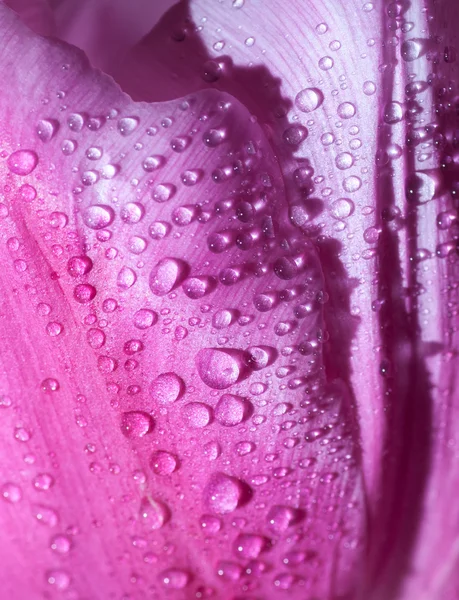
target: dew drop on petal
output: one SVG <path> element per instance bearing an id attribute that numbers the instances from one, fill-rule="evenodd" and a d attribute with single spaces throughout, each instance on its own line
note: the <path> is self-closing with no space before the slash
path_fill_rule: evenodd
<path id="1" fill-rule="evenodd" d="M 215 408 L 215 418 L 218 423 L 226 427 L 231 427 L 240 424 L 247 417 L 250 406 L 246 399 L 230 394 L 224 394 L 218 402 Z"/>
<path id="2" fill-rule="evenodd" d="M 150 274 L 149 283 L 151 291 L 157 296 L 163 296 L 169 293 L 178 285 L 179 285 L 186 273 L 186 264 L 181 260 L 167 257 L 158 262 L 156 266 L 152 270 Z"/>
<path id="3" fill-rule="evenodd" d="M 153 453 L 151 457 L 150 464 L 150 468 L 155 474 L 163 476 L 172 474 L 176 470 L 178 466 L 178 461 L 174 455 L 166 451 L 158 450 Z"/>
<path id="4" fill-rule="evenodd" d="M 120 119 L 119 120 L 117 126 L 120 134 L 124 136 L 128 136 L 132 134 L 137 128 L 139 124 L 139 119 L 136 117 L 125 117 Z"/>
<path id="5" fill-rule="evenodd" d="M 215 473 L 210 478 L 204 490 L 203 500 L 209 511 L 218 514 L 225 514 L 233 512 L 243 500 L 244 490 L 242 483 L 237 479 L 222 473 Z"/>
<path id="6" fill-rule="evenodd" d="M 175 589 L 182 589 L 187 586 L 190 581 L 189 573 L 181 569 L 173 568 L 168 569 L 160 573 L 159 578 L 161 582 L 166 588 Z"/>
<path id="7" fill-rule="evenodd" d="M 161 528 L 169 519 L 170 514 L 167 506 L 162 501 L 154 499 L 150 497 L 145 497 L 141 500 L 140 509 L 140 517 L 143 524 L 147 529 L 156 530 Z"/>
<path id="8" fill-rule="evenodd" d="M 205 384 L 214 389 L 225 389 L 236 383 L 240 375 L 240 365 L 238 360 L 231 354 L 223 350 L 212 348 L 203 348 L 197 354 L 195 360 L 197 369 L 200 377 Z"/>
<path id="9" fill-rule="evenodd" d="M 296 105 L 299 110 L 305 113 L 309 113 L 317 109 L 323 103 L 324 97 L 321 91 L 317 88 L 305 88 L 296 95 L 295 102 Z"/>
<path id="10" fill-rule="evenodd" d="M 43 143 L 49 142 L 53 138 L 56 133 L 58 128 L 58 124 L 55 120 L 43 119 L 38 122 L 36 129 L 37 136 Z"/>
<path id="11" fill-rule="evenodd" d="M 38 163 L 38 157 L 36 153 L 32 150 L 18 150 L 10 155 L 7 161 L 8 169 L 13 173 L 20 176 L 24 176 L 30 174 L 36 167 Z"/>
<path id="12" fill-rule="evenodd" d="M 94 230 L 97 230 L 105 228 L 113 222 L 115 214 L 112 208 L 107 205 L 96 205 L 98 204 L 87 207 L 82 214 L 82 218 L 85 225 Z"/>
<path id="13" fill-rule="evenodd" d="M 212 421 L 212 410 L 210 406 L 201 402 L 191 402 L 182 407 L 182 417 L 187 426 L 191 428 L 202 428 L 207 426 Z"/>
<path id="14" fill-rule="evenodd" d="M 183 381 L 175 372 L 168 372 L 158 375 L 152 383 L 150 387 L 150 396 L 157 402 L 163 404 L 173 403 L 183 394 L 185 386 Z"/>
<path id="15" fill-rule="evenodd" d="M 154 424 L 153 418 L 147 413 L 140 411 L 128 411 L 123 413 L 121 420 L 121 430 L 124 435 L 129 438 L 141 438 L 153 430 Z"/>

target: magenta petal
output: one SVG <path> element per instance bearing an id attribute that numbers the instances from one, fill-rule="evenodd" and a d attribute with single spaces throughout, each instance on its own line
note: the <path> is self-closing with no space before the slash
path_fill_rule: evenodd
<path id="1" fill-rule="evenodd" d="M 0 6 L 0 28 L 3 46 L 0 72 L 5 88 L 0 97 L 3 193 L 2 204 L 2 342 L 0 354 L 5 373 L 2 428 L 5 449 L 2 490 L 2 566 L 7 573 L 5 595 L 22 598 L 64 590 L 69 598 L 146 597 L 152 593 L 161 598 L 224 597 L 349 597 L 360 583 L 366 532 L 358 428 L 349 391 L 335 373 L 327 378 L 323 359 L 325 291 L 321 263 L 307 235 L 292 225 L 279 165 L 259 124 L 234 97 L 212 89 L 163 104 L 135 104 L 107 77 L 91 69 L 80 51 L 32 35 L 8 10 Z"/>

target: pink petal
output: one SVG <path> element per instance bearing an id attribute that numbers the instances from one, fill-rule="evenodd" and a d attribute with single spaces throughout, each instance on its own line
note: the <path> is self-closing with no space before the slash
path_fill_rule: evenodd
<path id="1" fill-rule="evenodd" d="M 0 352 L 6 377 L 2 396 L 6 414 L 0 425 L 5 443 L 2 521 L 6 595 L 21 598 L 61 590 L 69 598 L 155 595 L 181 599 L 204 596 L 213 588 L 216 597 L 341 597 L 351 595 L 361 577 L 366 520 L 360 467 L 359 432 L 349 391 L 332 368 L 327 381 L 322 349 L 324 288 L 322 268 L 313 245 L 300 229 L 293 227 L 278 163 L 262 129 L 241 103 L 222 91 L 204 91 L 165 104 L 132 103 L 109 78 L 91 69 L 80 51 L 36 37 L 4 8 L 0 6 L 0 29 L 4 46 L 0 68 L 5 91 L 1 94 L 4 198 L 0 207 L 3 220 L 2 346 Z"/>

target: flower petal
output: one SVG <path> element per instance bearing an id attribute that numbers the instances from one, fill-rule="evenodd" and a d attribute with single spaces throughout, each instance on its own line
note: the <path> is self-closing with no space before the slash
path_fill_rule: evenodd
<path id="1" fill-rule="evenodd" d="M 2 562 L 8 574 L 6 594 L 22 597 L 52 588 L 80 596 L 156 593 L 182 599 L 219 593 L 268 597 L 276 590 L 285 597 L 345 597 L 353 592 L 360 576 L 366 519 L 360 468 L 359 433 L 348 388 L 334 373 L 327 379 L 323 366 L 323 304 L 326 300 L 321 263 L 306 234 L 292 225 L 279 165 L 259 124 L 238 101 L 224 92 L 204 91 L 173 102 L 152 105 L 132 103 L 109 78 L 90 68 L 85 58 L 72 48 L 36 37 L 0 6 L 0 29 L 4 43 L 0 72 L 7 87 L 1 97 L 4 189 L 1 213 L 4 218 L 2 309 L 4 314 L 1 353 L 3 368 L 8 375 L 2 397 L 9 416 L 1 421 L 8 447 L 1 519 L 11 545 L 3 549 Z"/>

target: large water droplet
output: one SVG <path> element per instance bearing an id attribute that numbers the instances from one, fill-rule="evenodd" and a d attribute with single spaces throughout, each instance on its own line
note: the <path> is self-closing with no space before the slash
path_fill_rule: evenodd
<path id="1" fill-rule="evenodd" d="M 298 93 L 295 99 L 295 103 L 298 109 L 305 113 L 311 112 L 317 109 L 323 103 L 324 97 L 321 91 L 317 88 L 305 88 Z"/>
<path id="2" fill-rule="evenodd" d="M 151 270 L 149 281 L 150 288 L 153 293 L 158 296 L 162 296 L 167 294 L 173 290 L 177 286 L 178 286 L 186 275 L 187 268 L 185 263 L 179 259 L 167 257 L 158 262 L 156 266 Z"/>
<path id="3" fill-rule="evenodd" d="M 36 153 L 32 150 L 18 150 L 10 155 L 7 161 L 8 169 L 13 173 L 20 176 L 24 176 L 30 174 L 36 167 L 38 163 L 38 157 Z"/>
<path id="4" fill-rule="evenodd" d="M 401 121 L 403 117 L 403 110 L 402 106 L 399 102 L 395 101 L 387 104 L 384 109 L 384 122 L 388 124 L 393 124 L 397 123 Z"/>
<path id="5" fill-rule="evenodd" d="M 83 211 L 82 216 L 83 221 L 90 229 L 97 230 L 105 228 L 113 222 L 115 214 L 112 208 L 107 205 L 100 205 L 96 204 L 88 207 Z"/>
<path id="6" fill-rule="evenodd" d="M 171 403 L 176 401 L 183 393 L 185 387 L 182 379 L 173 372 L 167 372 L 159 375 L 152 383 L 150 389 L 150 396 L 156 401 L 160 403 Z"/>
<path id="7" fill-rule="evenodd" d="M 119 120 L 117 125 L 119 131 L 123 136 L 127 136 L 133 133 L 137 128 L 139 124 L 139 119 L 136 117 L 125 117 L 120 119 Z"/>
<path id="8" fill-rule="evenodd" d="M 38 122 L 36 130 L 37 136 L 43 143 L 49 142 L 53 138 L 56 133 L 59 126 L 58 122 L 54 120 L 44 119 Z"/>
<path id="9" fill-rule="evenodd" d="M 155 530 L 159 529 L 169 520 L 170 514 L 167 506 L 162 501 L 154 499 L 150 497 L 145 497 L 141 500 L 140 509 L 140 515 L 142 522 L 148 529 Z"/>
<path id="10" fill-rule="evenodd" d="M 234 543 L 234 553 L 238 556 L 244 559 L 256 559 L 262 551 L 267 548 L 267 539 L 259 535 L 247 534 L 239 534 Z"/>
<path id="11" fill-rule="evenodd" d="M 302 516 L 299 510 L 288 506 L 276 505 L 269 510 L 267 517 L 269 528 L 277 533 L 283 533 L 289 526 L 296 524 Z"/>
<path id="12" fill-rule="evenodd" d="M 151 432 L 154 426 L 153 418 L 147 413 L 140 411 L 129 411 L 123 413 L 121 420 L 121 430 L 124 435 L 129 438 L 140 438 Z"/>
<path id="13" fill-rule="evenodd" d="M 204 403 L 200 402 L 192 402 L 185 405 L 182 409 L 182 417 L 189 428 L 201 428 L 206 426 L 212 421 L 212 411 L 211 407 Z"/>
<path id="14" fill-rule="evenodd" d="M 163 476 L 172 474 L 176 470 L 178 466 L 178 462 L 175 456 L 168 452 L 159 450 L 154 452 L 151 458 L 150 462 L 150 466 L 152 470 L 155 474 Z"/>
<path id="15" fill-rule="evenodd" d="M 214 473 L 211 477 L 205 489 L 203 498 L 205 504 L 210 511 L 219 514 L 225 514 L 233 512 L 240 504 L 243 500 L 244 496 L 244 487 L 241 481 L 235 478 L 222 473 Z"/>
<path id="16" fill-rule="evenodd" d="M 246 399 L 230 394 L 224 394 L 217 403 L 215 410 L 215 418 L 222 426 L 229 427 L 238 425 L 246 419 L 250 411 L 250 404 Z"/>
<path id="17" fill-rule="evenodd" d="M 402 43 L 401 48 L 401 55 L 404 61 L 410 62 L 416 60 L 420 56 L 422 49 L 421 43 L 418 40 L 413 39 L 407 40 Z"/>
<path id="18" fill-rule="evenodd" d="M 240 365 L 238 360 L 230 353 L 223 350 L 212 348 L 204 348 L 199 351 L 195 360 L 198 372 L 203 382 L 210 387 L 216 389 L 224 389 L 229 387 L 235 383 L 239 379 L 240 373 Z"/>

